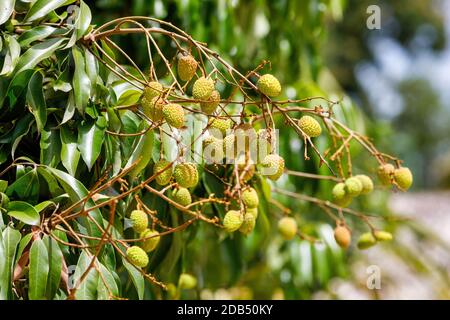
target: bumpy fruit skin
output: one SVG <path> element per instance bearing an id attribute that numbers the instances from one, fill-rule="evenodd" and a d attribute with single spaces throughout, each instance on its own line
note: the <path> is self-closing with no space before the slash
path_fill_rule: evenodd
<path id="1" fill-rule="evenodd" d="M 284 159 L 280 156 L 275 154 L 270 154 L 272 155 L 267 155 L 262 162 L 262 166 L 263 166 L 265 170 L 263 170 L 269 174 L 266 174 L 268 178 L 274 181 L 278 180 L 280 178 L 284 171 L 285 165 Z"/>
<path id="2" fill-rule="evenodd" d="M 361 193 L 362 195 L 366 195 L 372 192 L 374 187 L 373 183 L 371 179 L 371 178 L 366 175 L 358 175 L 354 177 L 356 178 L 360 181 L 362 185 L 362 189 Z"/>
<path id="3" fill-rule="evenodd" d="M 146 213 L 144 211 L 140 210 L 133 210 L 130 215 L 131 223 L 132 223 L 132 227 L 135 231 L 139 233 L 143 231 L 147 228 L 148 224 L 148 217 Z"/>
<path id="4" fill-rule="evenodd" d="M 258 215 L 258 208 L 256 207 L 254 208 L 247 208 L 245 214 L 245 215 L 249 215 L 250 214 L 254 216 L 255 220 L 257 219 Z"/>
<path id="5" fill-rule="evenodd" d="M 359 237 L 357 245 L 358 249 L 363 250 L 367 249 L 375 245 L 377 242 L 376 238 L 374 237 L 372 233 L 368 232 L 363 234 Z"/>
<path id="6" fill-rule="evenodd" d="M 241 211 L 233 210 L 229 210 L 225 215 L 223 222 L 224 227 L 227 232 L 231 233 L 236 231 L 240 228 L 243 223 L 243 217 L 240 212 Z"/>
<path id="7" fill-rule="evenodd" d="M 172 103 L 164 105 L 164 106 L 162 110 L 164 118 L 169 125 L 176 128 L 180 128 L 184 126 L 185 117 L 184 115 L 184 111 L 181 105 Z"/>
<path id="8" fill-rule="evenodd" d="M 147 266 L 149 261 L 148 257 L 145 251 L 141 248 L 137 246 L 133 246 L 129 248 L 128 248 L 126 252 L 127 257 L 132 264 L 138 267 L 139 267 L 143 268 Z"/>
<path id="9" fill-rule="evenodd" d="M 243 223 L 239 229 L 239 231 L 245 235 L 246 235 L 250 234 L 253 230 L 255 226 L 256 222 L 256 219 L 254 215 L 252 214 L 246 213 L 244 217 Z"/>
<path id="10" fill-rule="evenodd" d="M 146 240 L 143 240 L 141 244 L 142 249 L 146 252 L 150 252 L 152 251 L 156 248 L 159 243 L 160 239 L 159 232 L 155 230 L 147 229 L 140 234 L 140 238 L 144 238 L 148 237 L 153 236 L 153 237 Z"/>
<path id="11" fill-rule="evenodd" d="M 298 124 L 300 128 L 304 133 L 310 137 L 317 137 L 321 134 L 322 130 L 321 126 L 317 120 L 310 116 L 304 116 L 299 119 Z"/>
<path id="12" fill-rule="evenodd" d="M 237 149 L 236 136 L 233 134 L 228 134 L 223 140 L 224 156 L 225 154 L 226 159 L 234 159 L 237 155 Z"/>
<path id="13" fill-rule="evenodd" d="M 409 168 L 403 167 L 394 170 L 394 179 L 397 185 L 400 189 L 405 191 L 409 189 L 411 186 L 413 182 L 413 176 Z"/>
<path id="14" fill-rule="evenodd" d="M 162 186 L 167 185 L 170 181 L 172 177 L 172 167 L 168 168 L 159 174 L 155 179 L 158 184 Z M 170 162 L 166 160 L 159 160 L 154 166 L 153 170 L 153 174 L 156 174 L 165 168 L 170 164 Z"/>
<path id="15" fill-rule="evenodd" d="M 254 208 L 258 206 L 259 202 L 259 198 L 257 193 L 255 189 L 251 188 L 248 188 L 243 191 L 241 195 L 242 196 L 242 200 L 246 208 Z"/>
<path id="16" fill-rule="evenodd" d="M 297 230 L 297 223 L 294 218 L 290 217 L 284 217 L 278 221 L 278 229 L 280 233 L 285 240 L 291 240 L 296 236 Z"/>
<path id="17" fill-rule="evenodd" d="M 181 187 L 188 188 L 196 186 L 198 182 L 198 173 L 196 165 L 192 163 L 181 163 L 176 166 L 174 170 L 174 174 L 173 174 L 176 181 Z"/>
<path id="18" fill-rule="evenodd" d="M 204 140 L 203 141 L 203 155 L 205 162 L 206 163 L 210 164 L 211 163 L 217 163 L 222 161 L 224 156 L 224 153 L 223 140 L 214 137 L 214 136 L 210 136 Z"/>
<path id="19" fill-rule="evenodd" d="M 173 200 L 182 206 L 186 207 L 192 203 L 192 200 L 191 195 L 188 189 L 186 188 L 181 187 L 181 188 L 176 189 L 172 192 L 172 196 Z"/>
<path id="20" fill-rule="evenodd" d="M 358 196 L 361 192 L 363 188 L 362 184 L 359 179 L 358 179 L 355 177 L 350 177 L 352 178 L 348 178 L 345 182 L 345 188 L 346 194 L 347 194 L 352 197 L 354 197 Z"/>
<path id="21" fill-rule="evenodd" d="M 211 96 L 209 97 L 207 102 L 201 102 L 200 104 L 201 110 L 205 113 L 209 115 L 213 113 L 217 108 L 220 103 L 221 96 L 220 95 L 219 91 L 215 90 L 211 93 Z"/>
<path id="22" fill-rule="evenodd" d="M 178 285 L 180 289 L 187 289 L 185 290 L 193 289 L 196 287 L 197 283 L 197 279 L 193 275 L 185 273 L 182 273 L 180 276 L 179 280 Z"/>
<path id="23" fill-rule="evenodd" d="M 214 91 L 214 81 L 211 79 L 206 79 L 205 77 L 201 77 L 195 81 L 194 86 L 193 84 L 192 94 L 194 98 L 194 99 L 198 100 L 207 101 L 210 97 L 211 96 L 213 91 Z"/>
<path id="24" fill-rule="evenodd" d="M 209 123 L 209 125 L 210 129 L 214 129 L 219 130 L 224 136 L 226 133 L 226 131 L 230 129 L 232 125 L 232 123 L 231 119 L 227 118 L 213 118 Z"/>
<path id="25" fill-rule="evenodd" d="M 381 183 L 386 186 L 391 184 L 392 182 L 393 177 L 395 168 L 392 164 L 386 164 L 384 165 L 380 165 L 378 168 L 378 172 L 377 170 L 378 177 Z"/>
<path id="26" fill-rule="evenodd" d="M 194 57 L 191 55 L 183 55 L 178 59 L 177 70 L 179 78 L 183 81 L 188 81 L 194 76 L 197 69 L 198 64 Z"/>
<path id="27" fill-rule="evenodd" d="M 352 202 L 353 198 L 351 196 L 347 195 L 345 197 L 339 200 L 335 200 L 334 203 L 339 206 L 342 207 L 348 207 Z"/>
<path id="28" fill-rule="evenodd" d="M 257 85 L 258 89 L 264 94 L 270 97 L 277 97 L 281 92 L 281 87 L 280 83 L 277 78 L 270 74 L 266 74 L 262 76 L 258 79 Z"/>
<path id="29" fill-rule="evenodd" d="M 334 231 L 334 237 L 338 245 L 343 248 L 348 248 L 351 242 L 351 234 L 348 228 L 344 226 L 337 226 Z"/>
<path id="30" fill-rule="evenodd" d="M 144 97 L 141 101 L 141 104 L 145 115 L 151 119 L 153 121 L 157 122 L 162 120 L 163 118 L 163 113 L 162 111 L 165 104 L 165 103 L 162 98 L 156 97 L 150 100 Z"/>
<path id="31" fill-rule="evenodd" d="M 340 182 L 335 185 L 332 190 L 332 196 L 334 201 L 339 201 L 345 198 L 346 197 L 345 184 L 346 183 Z"/>
<path id="32" fill-rule="evenodd" d="M 144 98 L 149 101 L 153 100 L 152 99 L 161 95 L 163 90 L 163 86 L 158 82 L 155 81 L 151 81 L 144 89 L 143 94 L 143 98 Z"/>
<path id="33" fill-rule="evenodd" d="M 274 133 L 268 129 L 260 129 L 257 133 L 258 159 L 263 159 L 272 152 L 272 149 L 274 149 L 276 145 L 276 137 L 275 133 Z"/>
<path id="34" fill-rule="evenodd" d="M 390 232 L 378 230 L 374 232 L 374 235 L 377 241 L 390 241 L 393 239 L 393 235 Z"/>

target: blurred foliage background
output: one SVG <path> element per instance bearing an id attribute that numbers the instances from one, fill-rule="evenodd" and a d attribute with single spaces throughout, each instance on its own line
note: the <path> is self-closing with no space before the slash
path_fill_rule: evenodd
<path id="1" fill-rule="evenodd" d="M 207 43 L 241 71 L 252 70 L 264 61 L 271 61 L 265 68 L 276 75 L 283 84 L 287 98 L 299 98 L 319 95 L 342 100 L 341 109 L 337 112 L 352 128 L 365 132 L 374 139 L 381 149 L 398 155 L 415 173 L 415 190 L 450 187 L 450 127 L 447 122 L 450 117 L 449 94 L 445 87 L 449 82 L 449 8 L 445 1 L 419 0 L 382 1 L 334 0 L 271 1 L 211 0 L 97 0 L 86 1 L 92 10 L 94 23 L 100 24 L 122 16 L 133 15 L 150 16 L 169 21 L 185 30 L 195 38 Z M 212 257 L 202 253 L 215 251 L 216 242 L 210 243 L 207 229 L 189 237 L 203 237 L 203 245 L 198 247 L 198 241 L 191 243 L 182 256 L 190 265 L 198 265 L 198 270 L 192 270 L 209 289 L 196 293 L 203 298 L 285 298 L 292 299 L 318 297 L 379 297 L 379 292 L 349 293 L 358 291 L 336 289 L 336 278 L 347 278 L 356 287 L 364 287 L 366 274 L 359 278 L 354 266 L 368 258 L 351 250 L 348 254 L 340 250 L 332 239 L 332 227 L 322 222 L 332 223 L 319 209 L 299 201 L 280 197 L 279 201 L 287 203 L 299 214 L 303 223 L 302 230 L 325 239 L 325 245 L 298 241 L 287 243 L 280 241 L 265 242 L 252 236 L 244 240 L 243 252 L 234 252 L 240 246 L 231 242 Z M 415 256 L 415 249 L 400 241 L 389 245 L 390 251 L 405 262 L 412 274 L 434 273 L 443 281 L 438 293 L 432 291 L 431 297 L 448 296 L 448 269 L 429 260 L 425 263 Z M 287 167 L 294 170 L 316 172 L 315 160 L 305 163 L 301 158 L 301 144 L 279 125 L 283 143 L 280 147 L 280 153 L 286 156 Z M 289 176 L 281 183 L 283 187 L 324 198 L 329 197 L 330 183 Z M 378 191 L 366 201 L 357 204 L 362 210 L 376 212 L 384 216 L 390 213 L 386 192 Z M 146 65 L 146 55 L 138 59 L 145 45 L 144 39 L 121 37 L 121 45 L 135 54 L 138 64 Z M 367 6 L 375 3 L 381 7 L 381 30 L 370 30 L 366 28 Z M 375 162 L 371 161 L 355 145 L 356 170 L 374 173 Z M 427 242 L 433 233 L 410 222 L 402 222 L 402 226 L 414 231 L 420 241 Z M 394 232 L 401 223 L 391 222 L 384 227 Z M 214 271 L 222 268 L 223 262 L 230 266 L 228 270 Z M 258 228 L 265 228 L 263 219 Z"/>

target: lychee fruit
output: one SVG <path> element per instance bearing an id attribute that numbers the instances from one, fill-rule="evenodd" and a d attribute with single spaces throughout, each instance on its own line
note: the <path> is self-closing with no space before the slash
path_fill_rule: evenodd
<path id="1" fill-rule="evenodd" d="M 252 214 L 247 213 L 244 215 L 244 219 L 242 224 L 240 228 L 239 227 L 239 231 L 245 235 L 246 235 L 250 234 L 253 230 L 255 226 L 256 222 L 256 219 L 254 215 Z"/>
<path id="2" fill-rule="evenodd" d="M 357 244 L 358 249 L 363 250 L 367 249 L 373 246 L 377 243 L 377 241 L 373 234 L 370 232 L 369 232 L 362 234 L 359 238 Z"/>
<path id="3" fill-rule="evenodd" d="M 132 227 L 135 231 L 139 233 L 143 231 L 147 228 L 148 224 L 148 216 L 144 211 L 140 210 L 133 210 L 130 215 L 131 223 Z"/>
<path id="4" fill-rule="evenodd" d="M 219 91 L 215 90 L 214 89 L 207 101 L 203 102 L 200 103 L 201 110 L 205 113 L 209 115 L 213 113 L 216 110 L 220 103 L 221 97 Z"/>
<path id="5" fill-rule="evenodd" d="M 191 194 L 187 188 L 180 187 L 180 188 L 173 190 L 172 195 L 173 200 L 182 206 L 186 207 L 187 206 L 191 204 L 192 202 Z"/>
<path id="6" fill-rule="evenodd" d="M 140 234 L 140 238 L 143 238 L 152 237 L 141 241 L 143 242 L 141 244 L 142 249 L 146 252 L 150 252 L 154 250 L 157 246 L 159 243 L 160 239 L 159 232 L 155 230 L 147 229 Z"/>
<path id="7" fill-rule="evenodd" d="M 165 104 L 162 110 L 164 118 L 169 125 L 176 128 L 180 128 L 184 126 L 185 117 L 184 116 L 184 111 L 181 105 L 173 103 Z"/>
<path id="8" fill-rule="evenodd" d="M 346 194 L 347 194 L 352 197 L 354 197 L 358 196 L 361 192 L 363 188 L 362 184 L 359 179 L 358 179 L 355 177 L 350 177 L 352 178 L 348 178 L 345 182 L 345 188 Z"/>
<path id="9" fill-rule="evenodd" d="M 389 164 L 380 165 L 378 168 L 377 174 L 380 181 L 383 185 L 390 185 L 392 182 L 393 177 L 395 168 L 393 165 L 388 163 Z"/>
<path id="10" fill-rule="evenodd" d="M 296 236 L 298 227 L 297 228 L 297 223 L 295 219 L 291 217 L 284 217 L 279 220 L 278 224 L 278 228 L 279 232 L 284 239 L 286 240 L 290 240 L 294 238 Z"/>
<path id="11" fill-rule="evenodd" d="M 255 189 L 253 188 L 248 188 L 243 191 L 242 192 L 241 197 L 242 195 L 242 200 L 244 204 L 247 208 L 254 208 L 258 206 L 259 202 L 259 198 L 257 193 Z"/>
<path id="12" fill-rule="evenodd" d="M 194 57 L 191 55 L 183 55 L 178 59 L 177 70 L 179 78 L 183 81 L 188 81 L 195 75 L 197 68 L 198 64 Z"/>
<path id="13" fill-rule="evenodd" d="M 241 226 L 243 222 L 243 216 L 240 211 L 234 210 L 229 210 L 225 215 L 223 222 L 224 227 L 227 232 L 233 232 L 239 229 Z"/>
<path id="14" fill-rule="evenodd" d="M 210 97 L 211 96 L 213 91 L 214 91 L 214 82 L 211 78 L 200 77 L 200 78 L 196 80 L 193 86 L 192 93 L 194 99 L 198 100 L 207 101 Z"/>
<path id="15" fill-rule="evenodd" d="M 300 128 L 304 133 L 310 137 L 317 137 L 321 134 L 322 130 L 321 126 L 317 120 L 310 116 L 304 116 L 299 119 L 298 124 Z"/>
<path id="16" fill-rule="evenodd" d="M 334 233 L 334 237 L 338 245 L 343 248 L 348 248 L 351 242 L 351 235 L 350 231 L 347 227 L 340 225 L 335 228 Z"/>
<path id="17" fill-rule="evenodd" d="M 166 160 L 161 160 L 156 163 L 155 164 L 153 170 L 153 174 L 157 174 L 158 172 L 162 172 L 157 175 L 155 179 L 158 184 L 162 186 L 167 185 L 170 181 L 172 177 L 172 167 L 170 167 L 163 171 L 162 170 L 169 166 L 170 162 Z"/>
<path id="18" fill-rule="evenodd" d="M 197 279 L 193 275 L 186 273 L 182 273 L 179 278 L 179 280 L 178 285 L 180 289 L 187 289 L 185 290 L 194 289 L 197 285 Z"/>
<path id="19" fill-rule="evenodd" d="M 258 89 L 264 94 L 269 97 L 277 97 L 281 92 L 281 87 L 280 83 L 277 78 L 270 74 L 265 74 L 258 79 L 257 84 Z"/>
<path id="20" fill-rule="evenodd" d="M 132 246 L 127 249 L 126 254 L 127 257 L 130 262 L 135 266 L 143 268 L 147 266 L 149 261 L 147 254 L 143 249 L 137 246 Z"/>
<path id="21" fill-rule="evenodd" d="M 400 189 L 404 191 L 408 190 L 411 186 L 413 182 L 413 176 L 409 168 L 404 167 L 400 167 L 400 168 L 394 170 L 394 179 L 397 185 Z"/>
<path id="22" fill-rule="evenodd" d="M 359 180 L 361 182 L 362 186 L 361 194 L 364 195 L 366 195 L 372 192 L 374 187 L 373 183 L 370 177 L 366 175 L 360 174 L 361 175 L 356 175 L 355 178 Z"/>
<path id="23" fill-rule="evenodd" d="M 270 179 L 275 181 L 279 179 L 284 172 L 285 164 L 284 160 L 281 156 L 274 154 L 270 154 L 272 155 L 267 155 L 262 162 L 263 169 L 265 169 L 261 172 L 268 177 Z"/>

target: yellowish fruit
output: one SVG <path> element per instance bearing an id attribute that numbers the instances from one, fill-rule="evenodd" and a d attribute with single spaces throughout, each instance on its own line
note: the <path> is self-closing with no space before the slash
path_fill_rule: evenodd
<path id="1" fill-rule="evenodd" d="M 192 201 L 191 195 L 188 189 L 186 188 L 181 187 L 181 188 L 176 189 L 172 192 L 172 196 L 173 200 L 182 206 L 184 206 L 184 207 L 189 205 L 193 202 Z"/>
<path id="2" fill-rule="evenodd" d="M 354 177 L 359 180 L 361 182 L 362 186 L 361 194 L 364 195 L 366 195 L 372 192 L 374 187 L 373 183 L 371 179 L 371 178 L 366 175 L 358 175 Z"/>
<path id="3" fill-rule="evenodd" d="M 269 129 L 260 129 L 257 134 L 258 158 L 259 159 L 264 159 L 267 155 L 271 154 L 276 145 L 276 133 Z"/>
<path id="4" fill-rule="evenodd" d="M 214 82 L 213 80 L 209 78 L 201 77 L 195 81 L 194 86 L 193 84 L 192 94 L 194 98 L 194 99 L 198 100 L 207 101 L 210 97 L 211 96 L 213 91 L 214 91 Z"/>
<path id="5" fill-rule="evenodd" d="M 148 224 L 148 216 L 144 211 L 140 210 L 133 210 L 130 215 L 130 216 L 132 227 L 135 231 L 139 233 L 143 231 L 147 228 Z"/>
<path id="6" fill-rule="evenodd" d="M 183 81 L 188 81 L 195 75 L 197 68 L 198 64 L 194 57 L 191 55 L 183 55 L 178 59 L 177 70 L 179 78 Z"/>
<path id="7" fill-rule="evenodd" d="M 246 213 L 244 217 L 243 223 L 239 229 L 240 232 L 246 235 L 250 234 L 253 230 L 255 226 L 256 222 L 256 219 L 254 215 L 252 214 Z"/>
<path id="8" fill-rule="evenodd" d="M 304 133 L 310 137 L 317 137 L 321 134 L 322 130 L 321 126 L 317 120 L 310 116 L 304 116 L 299 119 L 298 124 L 300 128 Z"/>
<path id="9" fill-rule="evenodd" d="M 413 176 L 409 168 L 403 167 L 394 170 L 394 179 L 397 185 L 400 189 L 405 191 L 409 189 L 411 186 L 413 182 Z"/>
<path id="10" fill-rule="evenodd" d="M 332 192 L 333 201 L 339 201 L 345 198 L 346 197 L 345 184 L 346 183 L 341 182 L 339 183 L 338 183 L 333 187 Z"/>
<path id="11" fill-rule="evenodd" d="M 217 108 L 220 103 L 221 96 L 220 95 L 219 91 L 215 90 L 210 94 L 212 95 L 208 98 L 207 102 L 201 102 L 200 104 L 201 110 L 205 113 L 209 115 L 213 113 Z"/>
<path id="12" fill-rule="evenodd" d="M 254 208 L 258 206 L 259 202 L 259 198 L 257 193 L 255 189 L 253 188 L 248 188 L 243 191 L 242 192 L 241 197 L 242 195 L 242 201 L 246 207 L 247 208 Z"/>
<path id="13" fill-rule="evenodd" d="M 364 250 L 369 248 L 373 246 L 377 243 L 377 241 L 373 234 L 370 232 L 368 232 L 361 235 L 358 240 L 357 246 L 360 250 Z"/>
<path id="14" fill-rule="evenodd" d="M 296 236 L 297 232 L 297 223 L 295 219 L 291 217 L 284 217 L 278 221 L 278 229 L 280 233 L 285 240 L 290 240 L 294 238 Z"/>
<path id="15" fill-rule="evenodd" d="M 234 232 L 240 228 L 243 222 L 243 216 L 240 211 L 234 210 L 229 210 L 225 215 L 223 222 L 224 227 L 227 232 Z"/>
<path id="16" fill-rule="evenodd" d="M 237 155 L 237 151 L 236 138 L 234 134 L 229 134 L 231 135 L 227 135 L 223 140 L 223 143 L 224 153 L 227 160 L 234 159 Z"/>
<path id="17" fill-rule="evenodd" d="M 196 186 L 198 182 L 198 173 L 196 165 L 191 163 L 181 163 L 176 166 L 174 170 L 174 174 L 173 174 L 176 181 L 181 187 L 188 188 Z"/>
<path id="18" fill-rule="evenodd" d="M 341 207 L 346 207 L 350 205 L 352 201 L 353 198 L 351 196 L 347 195 L 345 195 L 344 198 L 337 200 L 338 199 L 334 200 L 334 202 L 335 204 Z"/>
<path id="19" fill-rule="evenodd" d="M 203 141 L 203 155 L 205 162 L 209 164 L 214 163 L 218 163 L 222 161 L 224 156 L 224 153 L 223 140 L 214 137 L 214 136 L 210 136 L 204 140 Z"/>
<path id="20" fill-rule="evenodd" d="M 390 241 L 393 239 L 393 235 L 390 232 L 378 230 L 376 231 L 374 231 L 374 235 L 376 239 L 376 240 L 381 241 Z"/>
<path id="21" fill-rule="evenodd" d="M 170 163 L 169 161 L 165 160 L 159 160 L 154 166 L 153 170 L 153 174 L 157 174 L 158 172 L 162 172 L 157 175 L 155 179 L 158 184 L 162 186 L 167 185 L 170 181 L 172 177 L 172 167 L 167 168 L 167 167 Z"/>
<path id="22" fill-rule="evenodd" d="M 149 261 L 148 257 L 145 251 L 141 248 L 137 246 L 132 246 L 127 249 L 126 253 L 127 257 L 131 264 L 135 265 L 135 266 L 143 268 L 147 266 Z"/>
<path id="23" fill-rule="evenodd" d="M 157 246 L 159 243 L 160 239 L 159 232 L 155 230 L 147 229 L 140 234 L 140 238 L 143 238 L 152 237 L 147 239 L 142 240 L 141 246 L 144 251 L 146 252 L 150 252 L 154 250 Z"/>
<path id="24" fill-rule="evenodd" d="M 254 216 L 255 220 L 257 219 L 258 215 L 258 208 L 256 207 L 254 208 L 247 208 L 245 212 L 245 215 L 249 215 L 250 214 Z"/>
<path id="25" fill-rule="evenodd" d="M 231 129 L 232 124 L 232 120 L 228 118 L 213 118 L 209 123 L 209 128 L 214 130 L 219 130 L 222 135 L 224 135 L 226 134 L 227 130 Z"/>
<path id="26" fill-rule="evenodd" d="M 265 74 L 258 79 L 257 84 L 258 89 L 264 94 L 269 97 L 277 97 L 281 92 L 281 85 L 277 78 L 270 74 Z"/>
<path id="27" fill-rule="evenodd" d="M 182 273 L 180 276 L 179 280 L 178 285 L 180 289 L 187 289 L 185 290 L 193 289 L 196 287 L 197 283 L 197 279 L 193 275 L 186 273 Z"/>
<path id="28" fill-rule="evenodd" d="M 184 126 L 185 117 L 184 115 L 184 111 L 181 105 L 173 103 L 165 104 L 162 110 L 164 118 L 169 125 L 176 128 L 180 128 Z"/>
<path id="29" fill-rule="evenodd" d="M 362 184 L 359 179 L 358 179 L 355 177 L 350 177 L 352 178 L 348 178 L 345 182 L 345 188 L 346 194 L 347 194 L 352 197 L 358 196 L 361 192 L 363 188 Z"/>
<path id="30" fill-rule="evenodd" d="M 343 226 L 337 226 L 334 231 L 334 237 L 338 245 L 343 248 L 348 248 L 351 242 L 351 235 L 350 231 L 347 227 Z"/>
<path id="31" fill-rule="evenodd" d="M 148 100 L 146 97 L 142 98 L 141 103 L 143 110 L 144 114 L 153 121 L 157 122 L 162 120 L 163 118 L 163 113 L 162 111 L 165 104 L 164 100 L 158 97 L 153 98 L 152 100 Z"/>
<path id="32" fill-rule="evenodd" d="M 154 98 L 160 96 L 163 92 L 163 87 L 159 82 L 153 81 L 152 80 L 144 89 L 143 94 L 143 98 L 148 99 L 146 100 L 150 101 Z"/>
<path id="33" fill-rule="evenodd" d="M 262 162 L 263 169 L 265 169 L 261 172 L 268 177 L 270 179 L 275 181 L 279 179 L 284 172 L 285 164 L 284 160 L 281 156 L 274 154 L 270 154 L 272 155 L 267 155 Z"/>
<path id="34" fill-rule="evenodd" d="M 378 166 L 378 172 L 377 170 L 378 177 L 380 181 L 383 185 L 390 185 L 392 182 L 393 177 L 395 168 L 393 165 L 388 163 L 388 164 Z"/>

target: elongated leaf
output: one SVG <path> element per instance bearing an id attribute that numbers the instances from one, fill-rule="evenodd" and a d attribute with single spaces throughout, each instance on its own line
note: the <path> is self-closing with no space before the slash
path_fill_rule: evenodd
<path id="1" fill-rule="evenodd" d="M 78 40 L 85 35 L 89 27 L 91 22 L 92 16 L 90 9 L 84 2 L 85 1 L 80 1 L 80 4 L 76 19 L 74 25 L 74 31 L 70 40 L 66 47 L 68 48 L 73 46 L 77 40 Z"/>
<path id="2" fill-rule="evenodd" d="M 40 72 L 36 72 L 32 76 L 28 85 L 27 96 L 27 102 L 31 107 L 34 116 L 36 120 L 37 127 L 39 132 L 43 129 L 47 121 L 47 109 L 45 100 L 43 92 L 43 77 Z"/>
<path id="3" fill-rule="evenodd" d="M 145 284 L 143 275 L 132 265 L 128 262 L 127 262 L 125 258 L 121 258 L 124 266 L 128 272 L 135 287 L 137 291 L 139 300 L 142 300 L 144 296 L 144 292 Z"/>
<path id="4" fill-rule="evenodd" d="M 154 138 L 153 130 L 149 130 L 147 133 L 141 136 L 137 145 L 134 151 L 128 161 L 125 167 L 131 166 L 134 162 L 139 161 L 135 167 L 130 171 L 130 177 L 133 178 L 137 176 L 148 164 L 151 159 L 152 152 L 153 148 Z"/>
<path id="5" fill-rule="evenodd" d="M 40 146 L 41 150 L 40 155 L 40 163 L 50 166 L 55 167 L 60 163 L 61 144 L 58 129 L 50 129 L 48 130 L 44 129 L 41 133 Z"/>
<path id="6" fill-rule="evenodd" d="M 0 1 L 0 25 L 4 24 L 10 17 L 14 9 L 15 4 L 15 0 L 4 0 Z"/>
<path id="7" fill-rule="evenodd" d="M 0 96 L 0 107 L 4 104 L 6 97 L 9 101 L 9 109 L 11 110 L 16 104 L 18 99 L 27 88 L 28 82 L 32 75 L 36 71 L 32 70 L 24 70 L 23 72 L 17 73 L 14 77 L 10 83 L 9 81 L 8 87 L 6 91 L 7 94 Z M 0 78 L 2 80 L 4 78 Z M 0 86 L 1 82 L 0 80 Z"/>
<path id="8" fill-rule="evenodd" d="M 24 116 L 24 117 L 19 120 L 15 128 L 14 129 L 12 142 L 11 151 L 11 155 L 14 159 L 15 151 L 23 137 L 28 134 L 29 130 L 30 130 L 33 123 L 33 118 L 30 113 Z"/>
<path id="9" fill-rule="evenodd" d="M 78 148 L 84 161 L 90 171 L 94 164 L 100 154 L 102 147 L 104 139 L 104 133 L 106 128 L 107 122 L 105 118 L 102 116 L 97 119 L 95 123 L 86 121 L 79 129 L 78 136 Z"/>
<path id="10" fill-rule="evenodd" d="M 48 262 L 49 260 L 49 269 L 46 290 L 46 298 L 50 300 L 53 299 L 59 286 L 61 278 L 62 265 L 62 261 L 63 257 L 61 250 L 57 242 L 52 238 L 48 236 L 44 236 L 44 242 L 46 246 L 48 253 L 49 257 Z"/>
<path id="11" fill-rule="evenodd" d="M 48 26 L 37 26 L 33 28 L 24 32 L 18 39 L 18 41 L 21 47 L 25 47 L 28 46 L 35 41 L 39 41 L 44 39 L 48 37 L 50 35 L 57 30 L 56 28 Z"/>
<path id="12" fill-rule="evenodd" d="M 77 286 L 76 297 L 77 300 L 95 300 L 97 296 L 98 277 L 98 273 L 95 268 L 91 268 L 83 282 L 80 283 L 80 279 L 82 275 L 87 269 L 93 257 L 92 255 L 88 255 L 85 250 L 81 254 L 77 264 L 76 269 L 74 276 L 74 285 Z"/>
<path id="13" fill-rule="evenodd" d="M 7 188 L 6 193 L 8 197 L 13 197 L 34 202 L 37 201 L 39 194 L 39 182 L 37 172 L 35 168 L 18 179 L 11 185 Z"/>
<path id="14" fill-rule="evenodd" d="M 51 206 L 55 207 L 57 205 L 52 201 L 47 200 L 47 201 L 42 202 L 37 205 L 36 205 L 33 207 L 37 210 L 36 211 L 40 212 L 47 208 Z"/>
<path id="15" fill-rule="evenodd" d="M 19 260 L 23 253 L 23 252 L 30 242 L 31 239 L 33 235 L 32 233 L 28 233 L 21 239 L 17 250 L 16 258 L 16 262 Z"/>
<path id="16" fill-rule="evenodd" d="M 13 272 L 15 258 L 17 245 L 18 245 L 21 238 L 20 232 L 11 228 L 12 227 L 7 227 L 2 233 L 0 237 L 0 257 L 2 257 L 0 260 L 0 300 L 8 300 L 12 298 L 11 279 Z"/>
<path id="17" fill-rule="evenodd" d="M 48 250 L 44 243 L 42 239 L 38 239 L 33 242 L 30 252 L 29 273 L 29 288 L 28 292 L 30 300 L 40 300 L 45 299 L 45 295 L 46 291 L 49 268 Z"/>
<path id="18" fill-rule="evenodd" d="M 79 113 L 84 113 L 84 109 L 85 110 L 90 97 L 91 89 L 91 82 L 85 68 L 85 60 L 83 54 L 79 48 L 75 47 L 72 50 L 72 52 L 75 64 L 75 70 L 73 79 L 73 83 L 75 103 L 76 108 L 81 112 Z"/>
<path id="19" fill-rule="evenodd" d="M 60 132 L 61 144 L 62 144 L 61 151 L 61 159 L 64 166 L 70 174 L 74 176 L 77 168 L 80 156 L 80 153 L 77 148 L 77 138 L 67 127 L 62 127 Z"/>
<path id="20" fill-rule="evenodd" d="M 37 0 L 37 1 L 33 3 L 33 4 L 27 13 L 27 14 L 24 20 L 29 22 L 42 18 L 52 11 L 64 5 L 70 4 L 71 3 L 75 1 L 75 0 L 71 1 L 65 0 Z"/>
<path id="21" fill-rule="evenodd" d="M 33 206 L 26 202 L 22 201 L 11 201 L 8 206 L 8 215 L 9 215 L 29 225 L 38 225 L 40 221 L 40 215 Z"/>
<path id="22" fill-rule="evenodd" d="M 97 297 L 98 300 L 108 300 L 113 297 L 117 297 L 119 293 L 118 287 L 113 275 L 112 276 L 112 272 L 107 269 L 103 264 L 99 263 L 100 272 L 102 276 L 98 278 Z"/>
<path id="23" fill-rule="evenodd" d="M 20 55 L 21 49 L 19 44 L 15 38 L 9 35 L 5 35 L 5 45 L 7 48 L 7 53 L 4 59 L 3 67 L 0 73 L 0 75 L 7 75 L 12 72 L 12 71 L 15 67 L 19 59 Z"/>

